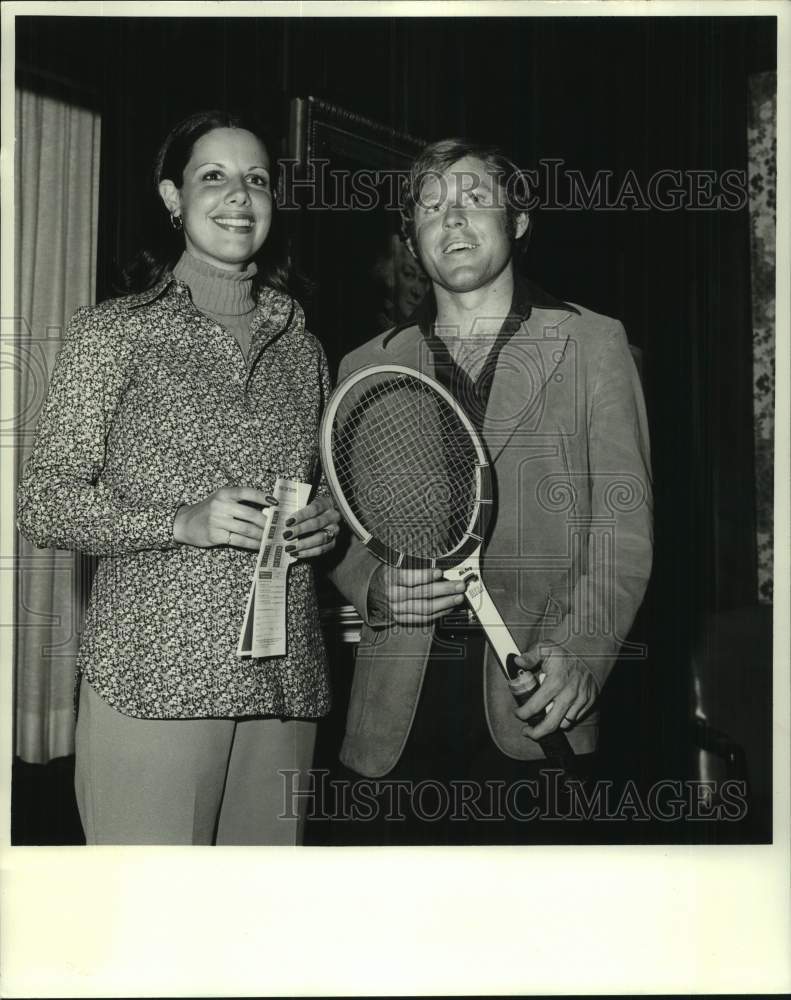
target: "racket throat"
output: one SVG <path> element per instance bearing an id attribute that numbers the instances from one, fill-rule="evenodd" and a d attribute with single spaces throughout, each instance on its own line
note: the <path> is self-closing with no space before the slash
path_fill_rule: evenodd
<path id="1" fill-rule="evenodd" d="M 482 603 L 482 597 L 484 589 L 482 581 L 478 572 L 474 570 L 468 570 L 464 575 L 460 575 L 459 579 L 466 585 L 465 596 L 472 609 L 476 614 Z"/>
<path id="2" fill-rule="evenodd" d="M 510 680 L 522 673 L 513 660 L 521 653 L 507 626 L 490 596 L 481 576 L 479 565 L 466 563 L 448 570 L 444 574 L 447 579 L 466 584 L 465 597 L 469 607 L 481 626 L 505 676 Z M 534 679 L 528 675 L 524 683 L 532 688 L 536 686 Z"/>

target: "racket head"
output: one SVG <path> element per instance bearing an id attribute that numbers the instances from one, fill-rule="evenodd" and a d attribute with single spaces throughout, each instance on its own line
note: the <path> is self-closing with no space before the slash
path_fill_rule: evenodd
<path id="1" fill-rule="evenodd" d="M 479 548 L 487 530 L 492 503 L 492 476 L 485 448 L 476 429 L 453 396 L 439 382 L 413 368 L 395 363 L 365 366 L 352 373 L 333 392 L 322 419 L 319 438 L 321 457 L 326 479 L 339 510 L 354 534 L 381 561 L 400 568 L 450 568 L 460 564 Z"/>

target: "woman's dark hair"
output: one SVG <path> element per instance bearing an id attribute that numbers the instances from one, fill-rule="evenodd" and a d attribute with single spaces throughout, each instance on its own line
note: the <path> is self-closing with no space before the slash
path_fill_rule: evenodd
<path id="1" fill-rule="evenodd" d="M 159 185 L 162 180 L 171 179 L 179 188 L 183 181 L 183 172 L 191 156 L 195 143 L 203 136 L 217 128 L 239 128 L 250 132 L 260 140 L 271 156 L 272 147 L 259 123 L 243 114 L 216 110 L 207 110 L 195 113 L 181 121 L 171 129 L 158 150 L 154 163 L 153 184 L 159 209 L 153 224 L 148 246 L 139 252 L 121 272 L 120 291 L 124 293 L 144 291 L 156 285 L 166 272 L 173 269 L 184 249 L 184 235 L 174 230 L 160 201 Z M 266 240 L 254 258 L 258 271 L 255 282 L 290 293 L 290 265 L 284 231 L 273 203 L 272 223 Z M 272 162 L 273 202 L 276 185 L 276 163 Z"/>
<path id="2" fill-rule="evenodd" d="M 530 192 L 526 175 L 517 165 L 496 146 L 485 145 L 458 138 L 448 138 L 431 143 L 420 152 L 412 164 L 402 192 L 401 215 L 401 235 L 403 240 L 411 242 L 415 250 L 415 207 L 420 203 L 422 187 L 427 179 L 441 176 L 457 162 L 466 157 L 473 157 L 483 162 L 498 179 L 498 193 L 506 210 L 506 222 L 515 255 L 525 252 L 528 242 L 530 226 L 518 240 L 516 234 L 517 219 L 523 213 L 527 213 L 530 200 Z"/>

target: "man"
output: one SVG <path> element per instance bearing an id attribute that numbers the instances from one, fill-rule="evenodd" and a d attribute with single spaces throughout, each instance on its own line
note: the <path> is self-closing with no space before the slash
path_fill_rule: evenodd
<path id="1" fill-rule="evenodd" d="M 412 165 L 402 215 L 407 246 L 424 267 L 433 288 L 411 319 L 355 350 L 342 361 L 339 380 L 365 364 L 405 363 L 445 383 L 483 434 L 496 480 L 497 502 L 483 561 L 483 579 L 523 654 L 522 665 L 537 671 L 544 683 L 519 709 L 479 627 L 467 616 L 462 585 L 443 580 L 440 571 L 395 569 L 381 564 L 354 539 L 332 577 L 364 619 L 341 757 L 350 781 L 375 778 L 376 807 L 356 810 L 368 820 L 354 825 L 348 842 L 517 842 L 535 837 L 534 810 L 510 793 L 541 776 L 546 760 L 538 740 L 559 728 L 567 733 L 581 774 L 589 771 L 597 741 L 596 700 L 633 621 L 649 577 L 652 553 L 648 435 L 640 382 L 620 322 L 553 299 L 516 274 L 514 263 L 530 226 L 518 169 L 496 150 L 459 140 L 445 140 L 429 145 Z"/>

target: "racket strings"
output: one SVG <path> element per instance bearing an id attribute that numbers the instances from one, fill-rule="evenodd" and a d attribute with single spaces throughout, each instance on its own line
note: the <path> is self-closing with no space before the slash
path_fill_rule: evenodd
<path id="1" fill-rule="evenodd" d="M 337 412 L 333 437 L 333 456 L 337 480 L 356 518 L 367 531 L 390 547 L 411 556 L 434 560 L 454 550 L 465 540 L 474 518 L 479 494 L 477 452 L 466 428 L 451 405 L 435 390 L 414 377 L 394 374 L 383 379 L 381 374 L 358 383 L 356 394 Z"/>

